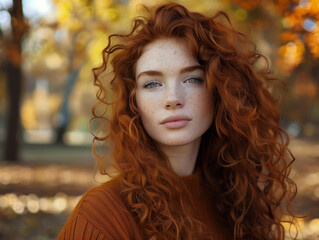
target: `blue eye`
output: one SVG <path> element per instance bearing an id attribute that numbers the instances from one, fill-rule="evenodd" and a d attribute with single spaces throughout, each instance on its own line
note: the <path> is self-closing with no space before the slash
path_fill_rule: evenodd
<path id="1" fill-rule="evenodd" d="M 185 83 L 187 82 L 190 83 L 202 83 L 203 81 L 203 79 L 196 77 L 191 77 L 187 79 L 183 82 Z"/>
<path id="2" fill-rule="evenodd" d="M 145 83 L 143 86 L 143 88 L 154 88 L 159 87 L 162 85 L 160 83 L 156 82 L 147 82 L 149 83 Z"/>

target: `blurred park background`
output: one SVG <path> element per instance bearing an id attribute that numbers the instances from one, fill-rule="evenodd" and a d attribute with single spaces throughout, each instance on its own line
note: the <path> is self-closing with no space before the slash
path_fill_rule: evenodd
<path id="1" fill-rule="evenodd" d="M 83 193 L 91 187 L 106 179 L 94 172 L 95 161 L 91 152 L 92 137 L 88 129 L 92 106 L 95 102 L 95 91 L 91 69 L 101 63 L 101 51 L 106 46 L 108 35 L 115 32 L 124 34 L 131 28 L 131 18 L 142 14 L 141 3 L 150 6 L 160 2 L 152 0 L 0 0 L 0 239 L 18 240 L 23 239 L 37 240 L 55 239 L 71 211 Z M 235 26 L 245 33 L 256 43 L 258 50 L 268 58 L 275 76 L 285 81 L 288 87 L 280 93 L 281 123 L 291 137 L 291 148 L 297 159 L 291 175 L 298 185 L 299 191 L 295 204 L 298 213 L 307 215 L 298 221 L 303 234 L 297 239 L 319 239 L 319 47 L 319 0 L 181 0 L 176 2 L 184 4 L 193 10 L 211 15 L 220 9 L 230 14 Z"/>

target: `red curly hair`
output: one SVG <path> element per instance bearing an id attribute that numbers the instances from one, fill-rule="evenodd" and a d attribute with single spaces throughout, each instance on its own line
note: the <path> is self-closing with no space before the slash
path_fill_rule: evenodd
<path id="1" fill-rule="evenodd" d="M 135 98 L 136 86 L 135 77 L 135 65 L 146 45 L 160 38 L 170 38 L 185 39 L 194 57 L 205 69 L 207 87 L 214 95 L 214 110 L 213 123 L 202 138 L 196 168 L 202 169 L 204 181 L 218 196 L 218 214 L 224 218 L 227 225 L 231 230 L 232 239 L 285 239 L 285 231 L 281 221 L 283 214 L 291 216 L 289 223 L 293 222 L 294 215 L 291 203 L 296 194 L 296 185 L 288 176 L 294 158 L 288 148 L 289 137 L 279 125 L 279 113 L 276 101 L 268 89 L 277 80 L 271 77 L 267 60 L 260 54 L 256 53 L 255 47 L 244 35 L 233 28 L 228 16 L 222 11 L 210 18 L 199 13 L 191 12 L 183 6 L 175 3 L 168 3 L 148 10 L 148 17 L 139 17 L 134 19 L 132 30 L 128 35 L 114 34 L 109 37 L 108 45 L 103 51 L 103 65 L 93 69 L 95 84 L 99 89 L 97 94 L 98 102 L 93 108 L 93 120 L 102 120 L 102 134 L 94 134 L 93 151 L 99 160 L 101 173 L 109 174 L 105 163 L 111 163 L 116 169 L 122 185 L 122 196 L 126 205 L 131 211 L 142 232 L 144 239 L 207 239 L 204 224 L 188 216 L 184 210 L 181 195 L 183 191 L 181 179 L 173 170 L 166 155 L 159 150 L 143 128 Z M 255 63 L 260 59 L 265 59 L 266 67 L 259 71 L 255 70 Z M 100 155 L 95 150 L 97 143 L 105 143 L 104 154 Z M 177 206 L 173 206 L 177 199 L 181 203 Z M 98 105 L 103 106 L 102 114 Z M 117 44 L 111 43 L 115 37 Z M 109 61 L 112 65 L 109 71 Z"/>

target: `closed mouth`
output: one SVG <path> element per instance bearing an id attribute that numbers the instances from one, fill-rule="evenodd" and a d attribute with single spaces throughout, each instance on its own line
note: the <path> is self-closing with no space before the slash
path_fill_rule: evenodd
<path id="1" fill-rule="evenodd" d="M 188 117 L 183 115 L 177 115 L 175 116 L 171 116 L 167 118 L 164 119 L 164 120 L 160 122 L 160 124 L 164 124 L 178 122 L 187 122 L 192 120 Z"/>

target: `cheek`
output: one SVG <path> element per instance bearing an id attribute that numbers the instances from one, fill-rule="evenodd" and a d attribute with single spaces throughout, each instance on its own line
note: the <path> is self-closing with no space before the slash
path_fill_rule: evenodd
<path id="1" fill-rule="evenodd" d="M 152 121 L 152 117 L 154 117 L 156 107 L 155 105 L 156 103 L 152 100 L 153 99 L 142 94 L 138 95 L 137 93 L 136 97 L 136 101 L 142 121 L 143 125 L 147 124 L 147 122 Z"/>

